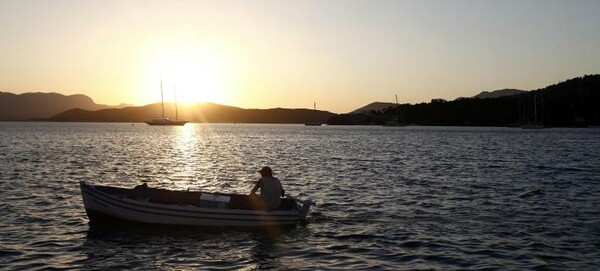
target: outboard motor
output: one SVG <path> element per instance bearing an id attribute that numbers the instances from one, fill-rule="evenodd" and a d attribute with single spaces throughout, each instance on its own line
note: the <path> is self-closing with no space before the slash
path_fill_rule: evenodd
<path id="1" fill-rule="evenodd" d="M 299 211 L 299 219 L 302 220 L 306 220 L 306 216 L 307 216 L 311 206 L 315 206 L 316 204 L 313 200 L 309 199 L 310 200 L 300 200 L 293 197 L 287 197 L 294 200 L 295 200 L 297 203 L 302 204 Z"/>

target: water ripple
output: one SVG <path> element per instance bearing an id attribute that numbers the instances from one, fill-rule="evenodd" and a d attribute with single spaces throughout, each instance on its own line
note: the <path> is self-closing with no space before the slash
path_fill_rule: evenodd
<path id="1" fill-rule="evenodd" d="M 549 129 L 537 133 L 507 128 L 411 127 L 400 129 L 377 127 L 309 127 L 290 125 L 187 125 L 183 127 L 156 127 L 120 124 L 22 123 L 0 123 L 0 217 L 0 270 L 72 269 L 99 270 L 170 270 L 193 269 L 226 270 L 284 269 L 297 270 L 347 269 L 368 270 L 595 270 L 600 264 L 600 160 L 598 131 L 577 129 Z M 107 228 L 90 227 L 81 204 L 78 180 L 129 187 L 145 181 L 154 187 L 247 193 L 257 178 L 256 168 L 271 164 L 289 194 L 313 198 L 319 203 L 309 217 L 309 223 L 279 230 L 190 228 L 129 225 Z"/>

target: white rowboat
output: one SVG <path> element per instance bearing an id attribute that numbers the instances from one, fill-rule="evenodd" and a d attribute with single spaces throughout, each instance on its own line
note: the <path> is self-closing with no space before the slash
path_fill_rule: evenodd
<path id="1" fill-rule="evenodd" d="M 85 182 L 79 182 L 85 209 L 91 222 L 96 222 L 105 219 L 117 219 L 144 223 L 172 225 L 203 226 L 261 226 L 285 224 L 293 224 L 298 222 L 305 221 L 311 205 L 316 205 L 311 200 L 303 201 L 290 197 L 282 198 L 282 205 L 277 210 L 267 210 L 255 207 L 248 195 L 180 191 L 152 188 L 145 185 L 139 185 L 132 189 L 108 186 L 92 185 Z"/>

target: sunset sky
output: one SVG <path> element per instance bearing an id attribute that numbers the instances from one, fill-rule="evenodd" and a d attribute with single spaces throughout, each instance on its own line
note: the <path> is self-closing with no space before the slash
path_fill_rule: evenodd
<path id="1" fill-rule="evenodd" d="M 472 96 L 484 90 L 511 88 L 532 90 L 582 75 L 600 73 L 600 0 L 555 1 L 551 0 L 453 1 L 446 0 L 380 1 L 132 1 L 101 0 L 93 1 L 0 0 L 0 91 L 16 93 L 33 92 L 52 92 L 89 95 L 97 103 L 113 105 L 123 103 L 142 105 L 160 101 L 160 80 L 164 85 L 166 100 L 173 100 L 175 88 L 179 102 L 211 102 L 248 108 L 311 108 L 316 101 L 318 109 L 344 113 L 375 101 L 394 101 L 394 94 L 404 103 L 428 102 L 433 98 L 454 99 L 461 96 Z"/>

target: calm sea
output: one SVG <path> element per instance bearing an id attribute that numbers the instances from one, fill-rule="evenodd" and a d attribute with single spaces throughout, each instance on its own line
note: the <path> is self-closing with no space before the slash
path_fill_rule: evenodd
<path id="1" fill-rule="evenodd" d="M 421 127 L 309 127 L 297 125 L 213 125 L 189 124 L 183 127 L 155 127 L 142 124 L 56 123 L 5 123 L 0 124 L 0 270 L 67 269 L 137 269 L 141 270 L 272 269 L 313 270 L 317 269 L 454 270 L 536 269 L 541 270 L 596 270 L 600 264 L 600 129 L 561 129 L 527 130 L 507 128 Z M 113 228 L 90 228 L 82 203 L 78 183 L 83 180 L 94 183 L 130 187 L 145 182 L 155 187 L 248 193 L 258 176 L 256 170 L 265 165 L 271 166 L 289 194 L 318 201 L 306 224 L 271 232 L 255 229 L 176 228 L 132 225 Z"/>

